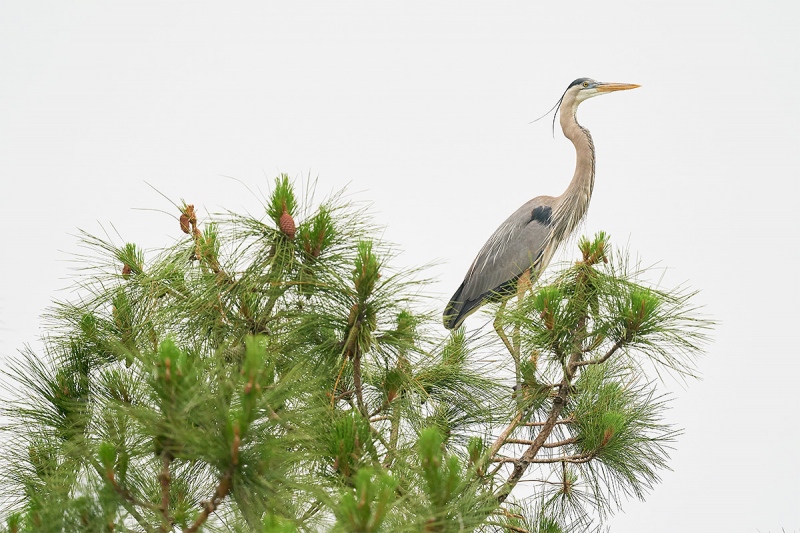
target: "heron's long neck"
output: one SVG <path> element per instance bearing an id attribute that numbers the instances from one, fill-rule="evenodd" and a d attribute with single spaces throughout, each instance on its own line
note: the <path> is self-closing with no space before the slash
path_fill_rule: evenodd
<path id="1" fill-rule="evenodd" d="M 560 116 L 560 122 L 564 135 L 571 140 L 576 150 L 576 165 L 574 175 L 569 185 L 563 194 L 557 198 L 556 214 L 554 218 L 557 222 L 553 229 L 553 237 L 556 243 L 567 237 L 571 233 L 586 214 L 593 188 L 595 172 L 595 152 L 592 138 L 588 130 L 578 124 L 575 113 L 577 105 L 562 105 Z"/>

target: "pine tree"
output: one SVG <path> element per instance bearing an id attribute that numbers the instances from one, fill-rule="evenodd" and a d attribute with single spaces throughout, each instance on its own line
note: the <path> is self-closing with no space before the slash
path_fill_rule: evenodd
<path id="1" fill-rule="evenodd" d="M 392 270 L 390 249 L 376 239 L 368 219 L 336 195 L 317 206 L 300 200 L 286 175 L 277 178 L 261 218 L 230 213 L 205 222 L 192 205 L 181 204 L 173 231 L 181 238 L 157 253 L 147 254 L 133 243 L 119 246 L 84 233 L 83 243 L 91 249 L 72 301 L 56 303 L 49 313 L 43 353 L 27 349 L 6 370 L 13 384 L 5 405 L 5 531 L 99 532 L 246 531 L 438 532 L 465 531 L 556 532 L 596 528 L 625 496 L 644 497 L 666 465 L 668 447 L 679 431 L 662 419 L 667 403 L 646 373 L 655 369 L 689 377 L 710 323 L 697 317 L 688 292 L 649 289 L 611 252 L 606 234 L 580 242 L 581 260 L 533 287 L 521 283 L 517 296 L 495 304 L 495 330 L 468 337 L 463 329 L 445 335 L 433 313 L 422 310 L 420 273 Z"/>

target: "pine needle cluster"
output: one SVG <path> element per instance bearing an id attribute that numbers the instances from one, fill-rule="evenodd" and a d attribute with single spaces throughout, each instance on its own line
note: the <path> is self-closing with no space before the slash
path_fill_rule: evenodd
<path id="1" fill-rule="evenodd" d="M 507 300 L 497 311 L 495 329 L 504 346 L 498 351 L 483 336 L 468 338 L 463 330 L 441 335 L 415 296 L 424 284 L 414 273 L 391 270 L 391 250 L 375 238 L 369 220 L 338 195 L 316 205 L 299 197 L 286 175 L 277 178 L 260 216 L 225 214 L 205 221 L 193 205 L 183 203 L 175 214 L 175 243 L 151 254 L 131 243 L 117 245 L 84 233 L 83 243 L 88 249 L 73 300 L 56 304 L 49 313 L 42 352 L 26 349 L 6 370 L 11 382 L 3 412 L 9 423 L 2 429 L 8 454 L 3 465 L 5 531 L 101 532 L 295 531 L 411 532 L 488 531 L 565 531 L 595 524 L 625 496 L 641 497 L 656 483 L 677 430 L 662 420 L 666 401 L 643 372 L 644 364 L 690 376 L 708 322 L 695 318 L 689 295 L 658 291 L 636 283 L 620 265 L 610 265 L 607 236 L 581 242 L 582 259 L 544 286 L 521 287 L 517 300 Z M 510 372 L 508 383 L 490 362 L 499 355 Z M 534 481 L 529 497 L 516 497 L 519 481 Z"/>

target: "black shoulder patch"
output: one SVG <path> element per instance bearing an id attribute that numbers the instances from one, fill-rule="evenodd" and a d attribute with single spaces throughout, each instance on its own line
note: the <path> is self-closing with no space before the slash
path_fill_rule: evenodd
<path id="1" fill-rule="evenodd" d="M 551 219 L 551 215 L 552 209 L 548 206 L 538 206 L 532 210 L 530 221 L 536 221 L 544 225 L 550 225 Z"/>

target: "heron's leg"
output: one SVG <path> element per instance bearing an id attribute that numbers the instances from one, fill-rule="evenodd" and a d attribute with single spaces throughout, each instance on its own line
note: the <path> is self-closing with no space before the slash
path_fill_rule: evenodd
<path id="1" fill-rule="evenodd" d="M 517 284 L 517 296 L 519 302 L 524 298 L 525 293 L 532 288 L 531 269 L 529 268 L 522 273 L 518 279 Z"/>
<path id="2" fill-rule="evenodd" d="M 515 366 L 516 383 L 519 383 L 520 379 L 519 359 L 518 352 L 513 345 L 506 334 L 502 326 L 502 316 L 508 300 L 503 298 L 497 313 L 493 324 L 495 330 L 514 360 Z"/>
<path id="3" fill-rule="evenodd" d="M 504 299 L 501 303 L 493 323 L 494 328 L 498 335 L 505 345 L 509 351 L 513 356 L 513 348 L 504 331 L 502 327 L 502 322 L 501 318 L 507 302 L 508 301 Z"/>
<path id="4" fill-rule="evenodd" d="M 518 309 L 521 308 L 525 294 L 532 286 L 530 269 L 526 269 L 520 276 L 517 281 L 517 303 Z M 521 359 L 521 334 L 518 322 L 514 327 L 512 334 L 512 343 L 514 351 L 514 357 L 517 364 L 518 383 L 519 385 L 519 362 Z"/>

